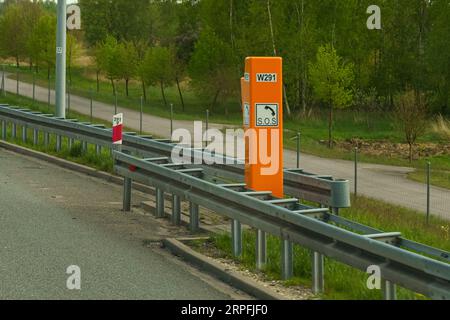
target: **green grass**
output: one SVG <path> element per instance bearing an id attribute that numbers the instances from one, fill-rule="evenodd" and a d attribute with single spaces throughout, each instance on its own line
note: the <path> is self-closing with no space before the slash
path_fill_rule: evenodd
<path id="1" fill-rule="evenodd" d="M 357 139 L 368 141 L 387 141 L 396 143 L 403 142 L 403 137 L 401 133 L 396 127 L 392 118 L 387 112 L 363 112 L 355 110 L 337 110 L 335 114 L 334 133 L 334 140 L 339 141 Z M 306 118 L 298 116 L 284 121 L 285 133 L 285 148 L 296 150 L 296 142 L 292 139 L 299 130 L 302 134 L 301 143 L 301 152 L 327 158 L 335 159 L 354 160 L 353 152 L 340 148 L 329 149 L 323 141 L 327 140 L 328 134 L 327 130 L 328 124 L 326 110 L 317 110 L 311 116 Z M 433 169 L 440 170 L 431 184 L 448 188 L 448 184 L 443 182 L 438 176 L 442 173 L 445 177 L 450 175 L 450 155 L 434 156 L 417 160 L 410 164 L 406 155 L 375 156 L 363 153 L 358 156 L 360 162 L 412 167 L 420 170 L 415 174 L 411 175 L 411 179 L 421 182 L 425 181 L 421 176 L 421 172 L 426 166 L 427 161 L 432 161 Z M 90 88 L 94 89 L 93 99 L 114 105 L 111 84 L 107 81 L 101 81 L 100 92 L 95 92 L 96 86 L 95 73 L 93 69 L 76 67 L 72 71 L 72 93 L 86 97 L 90 97 Z M 176 87 L 169 87 L 166 94 L 169 102 L 174 104 L 174 118 L 181 120 L 191 120 L 205 119 L 205 111 L 208 107 L 207 99 L 200 97 L 187 87 L 183 89 L 184 96 L 186 103 L 186 110 L 182 112 Z M 240 126 L 242 122 L 242 117 L 238 101 L 229 100 L 226 104 L 229 110 L 228 117 L 224 115 L 224 104 L 220 105 L 210 116 L 210 122 L 229 124 Z M 139 110 L 140 98 L 142 94 L 141 84 L 131 81 L 130 88 L 130 96 L 126 97 L 123 81 L 117 84 L 119 106 Z M 144 107 L 144 112 L 150 114 L 167 118 L 171 116 L 169 109 L 164 106 L 159 88 L 151 87 L 148 91 L 148 100 Z M 418 141 L 443 143 L 440 138 L 430 130 Z M 21 67 L 19 76 L 22 81 L 31 83 L 33 78 L 31 71 L 25 67 Z M 42 69 L 37 76 L 37 84 L 46 87 L 48 83 L 46 71 Z M 11 79 L 15 78 L 16 68 L 8 67 L 7 70 L 13 74 Z M 54 87 L 54 79 L 50 79 L 50 86 Z"/>
<path id="2" fill-rule="evenodd" d="M 432 185 L 448 189 L 450 189 L 450 171 L 432 169 L 430 178 L 430 182 Z M 426 170 L 421 169 L 423 170 L 418 170 L 409 174 L 408 177 L 410 179 L 417 182 L 426 183 L 427 179 L 427 174 Z"/>
<path id="3" fill-rule="evenodd" d="M 424 215 L 411 210 L 395 206 L 379 201 L 362 197 L 353 200 L 353 206 L 349 209 L 342 210 L 341 215 L 352 220 L 386 231 L 399 231 L 406 238 L 439 248 L 450 251 L 450 222 L 433 217 L 429 225 L 426 224 Z M 325 292 L 321 297 L 325 299 L 349 299 L 361 300 L 383 299 L 380 291 L 367 289 L 366 284 L 368 275 L 362 272 L 330 259 L 326 258 L 325 263 Z M 283 283 L 287 286 L 296 285 L 311 286 L 311 251 L 296 245 L 294 249 L 294 278 Z M 268 263 L 264 273 L 268 280 L 280 280 L 281 264 L 281 241 L 275 237 L 269 236 L 267 249 Z M 248 230 L 243 233 L 243 254 L 239 261 L 243 268 L 256 272 L 255 261 L 255 231 Z M 212 237 L 211 244 L 219 250 L 218 255 L 224 258 L 233 259 L 231 248 L 231 239 L 229 234 L 221 234 Z M 399 299 L 424 299 L 424 297 L 399 287 L 398 293 Z M 202 252 L 204 245 L 198 241 L 191 245 Z"/>

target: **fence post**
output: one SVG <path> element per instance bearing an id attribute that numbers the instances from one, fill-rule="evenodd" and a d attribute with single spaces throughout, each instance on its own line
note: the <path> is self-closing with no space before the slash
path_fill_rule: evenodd
<path id="1" fill-rule="evenodd" d="M 267 236 L 265 232 L 261 230 L 257 230 L 256 239 L 256 267 L 259 271 L 265 268 L 267 261 L 267 252 L 266 254 L 267 246 Z"/>
<path id="2" fill-rule="evenodd" d="M 301 134 L 299 130 L 297 133 L 297 159 L 296 166 L 298 170 L 300 167 L 300 150 Z"/>
<path id="3" fill-rule="evenodd" d="M 282 240 L 282 265 L 281 263 L 282 269 L 282 279 L 285 280 L 289 280 L 293 275 L 293 244 L 289 240 L 283 239 Z"/>
<path id="4" fill-rule="evenodd" d="M 206 146 L 208 146 L 208 138 L 209 122 L 209 110 L 206 110 L 206 134 L 205 138 L 206 142 Z"/>
<path id="5" fill-rule="evenodd" d="M 173 104 L 171 104 L 170 107 L 170 138 L 172 141 L 173 129 Z"/>
<path id="6" fill-rule="evenodd" d="M 140 101 L 140 135 L 144 134 L 143 133 L 143 104 L 144 100 L 143 96 L 141 96 Z"/>
<path id="7" fill-rule="evenodd" d="M 356 199 L 358 195 L 358 147 L 355 147 L 354 152 L 354 193 Z"/>
<path id="8" fill-rule="evenodd" d="M 115 112 L 114 115 L 116 115 L 118 111 L 118 103 L 117 92 L 114 92 L 114 96 L 115 102 L 114 101 L 115 105 L 114 103 L 115 108 Z"/>
<path id="9" fill-rule="evenodd" d="M 17 70 L 16 81 L 16 93 L 18 97 L 20 92 L 19 87 L 19 80 L 20 82 L 19 77 L 20 77 L 19 73 L 19 70 Z"/>
<path id="10" fill-rule="evenodd" d="M 314 294 L 318 294 L 323 293 L 324 289 L 324 256 L 321 254 L 317 252 L 313 252 L 312 259 L 312 290 Z"/>
<path id="11" fill-rule="evenodd" d="M 36 71 L 34 71 L 33 74 L 33 82 L 32 86 L 33 84 L 32 93 L 32 102 L 34 106 L 35 103 L 35 96 L 36 98 L 35 94 L 36 80 Z"/>
<path id="12" fill-rule="evenodd" d="M 427 162 L 427 219 L 427 224 L 429 224 L 431 209 L 431 162 Z"/>
<path id="13" fill-rule="evenodd" d="M 196 204 L 192 202 L 190 202 L 190 231 L 194 233 L 198 231 L 199 227 L 199 206 Z"/>
<path id="14" fill-rule="evenodd" d="M 172 223 L 175 225 L 179 225 L 181 221 L 181 200 L 179 196 L 174 194 L 172 196 Z"/>
<path id="15" fill-rule="evenodd" d="M 233 256 L 236 257 L 240 257 L 242 254 L 242 227 L 240 222 L 236 220 L 232 220 L 231 224 L 232 242 Z"/>
<path id="16" fill-rule="evenodd" d="M 4 67 L 2 64 L 2 71 L 1 86 L 1 93 L 4 97 L 5 95 L 5 74 Z"/>
<path id="17" fill-rule="evenodd" d="M 67 108 L 67 112 L 70 113 L 71 105 L 71 82 L 69 79 L 67 89 L 68 99 Z"/>
<path id="18" fill-rule="evenodd" d="M 130 212 L 131 210 L 131 196 L 132 182 L 131 178 L 124 177 L 124 182 L 123 207 L 123 211 L 126 212 Z"/>
<path id="19" fill-rule="evenodd" d="M 93 121 L 93 91 L 91 87 L 90 89 L 90 121 L 91 125 Z"/>
<path id="20" fill-rule="evenodd" d="M 50 108 L 51 104 L 51 96 L 50 81 L 50 77 L 48 77 L 48 108 Z"/>

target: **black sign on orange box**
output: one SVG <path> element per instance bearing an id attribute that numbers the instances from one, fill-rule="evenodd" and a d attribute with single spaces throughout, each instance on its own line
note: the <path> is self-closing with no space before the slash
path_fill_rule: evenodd
<path id="1" fill-rule="evenodd" d="M 241 81 L 243 113 L 243 124 L 245 132 L 246 146 L 245 154 L 246 158 L 245 175 L 247 186 L 251 189 L 257 191 L 270 191 L 276 196 L 282 198 L 284 194 L 283 185 L 283 114 L 282 57 L 248 57 L 245 63 L 245 74 Z"/>

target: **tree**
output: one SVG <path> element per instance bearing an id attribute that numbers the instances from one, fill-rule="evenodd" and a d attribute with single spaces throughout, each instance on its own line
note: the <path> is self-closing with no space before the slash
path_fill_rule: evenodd
<path id="1" fill-rule="evenodd" d="M 151 85 L 160 85 L 162 97 L 166 108 L 168 105 L 165 93 L 165 87 L 173 83 L 175 76 L 175 61 L 173 52 L 169 49 L 164 47 L 155 47 L 149 49 L 147 53 L 143 62 L 141 71 L 144 77 L 146 84 Z"/>
<path id="2" fill-rule="evenodd" d="M 117 95 L 115 81 L 121 78 L 121 73 L 120 75 L 119 70 L 123 70 L 123 67 L 120 65 L 124 62 L 121 58 L 121 50 L 120 45 L 116 39 L 112 36 L 108 36 L 105 41 L 100 44 L 97 49 L 96 56 L 97 56 L 96 61 L 98 65 L 99 70 L 102 70 L 110 81 L 112 86 L 113 95 Z"/>
<path id="3" fill-rule="evenodd" d="M 316 62 L 309 65 L 309 69 L 310 77 L 315 96 L 320 101 L 328 105 L 329 109 L 329 148 L 332 148 L 333 144 L 332 136 L 333 112 L 334 108 L 345 108 L 351 105 L 353 98 L 353 93 L 351 87 L 354 77 L 352 64 L 345 64 L 337 54 L 335 49 L 330 44 L 319 48 L 316 59 Z"/>
<path id="4" fill-rule="evenodd" d="M 44 14 L 39 20 L 35 33 L 37 41 L 37 46 L 39 51 L 39 57 L 38 61 L 42 62 L 47 68 L 47 76 L 49 80 L 50 78 L 51 72 L 55 65 L 56 55 L 56 26 L 57 20 L 55 16 L 50 14 Z"/>
<path id="5" fill-rule="evenodd" d="M 119 44 L 118 49 L 120 58 L 120 62 L 117 66 L 118 70 L 117 71 L 121 78 L 125 80 L 126 94 L 127 98 L 129 95 L 129 83 L 132 78 L 136 76 L 137 72 L 138 62 L 138 54 L 136 48 L 133 43 L 128 41 L 123 43 Z"/>
<path id="6" fill-rule="evenodd" d="M 189 73 L 192 79 L 193 86 L 197 92 L 207 97 L 212 98 L 210 110 L 213 111 L 221 95 L 228 97 L 235 95 L 239 89 L 239 77 L 233 65 L 230 46 L 225 43 L 220 39 L 216 35 L 210 28 L 206 28 L 201 34 L 196 44 L 194 53 L 189 64 Z M 226 108 L 224 113 L 229 114 Z"/>
<path id="7" fill-rule="evenodd" d="M 417 140 L 425 131 L 427 123 L 427 107 L 424 94 L 416 94 L 412 89 L 403 94 L 395 97 L 395 116 L 398 123 L 405 136 L 405 139 L 409 146 L 409 160 L 411 164 L 413 160 L 413 148 Z"/>
<path id="8" fill-rule="evenodd" d="M 26 34 L 25 30 L 26 28 L 25 23 L 20 17 L 22 13 L 18 5 L 10 5 L 6 7 L 3 13 L 0 17 L 0 50 L 4 56 L 10 57 L 14 57 L 18 68 L 20 65 L 20 59 L 25 55 L 26 51 Z"/>

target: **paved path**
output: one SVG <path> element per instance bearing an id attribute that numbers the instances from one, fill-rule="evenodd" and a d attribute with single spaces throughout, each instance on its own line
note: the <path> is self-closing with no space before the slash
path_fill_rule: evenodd
<path id="1" fill-rule="evenodd" d="M 144 242 L 158 241 L 166 232 L 153 218 L 136 213 L 125 215 L 120 211 L 121 187 L 117 186 L 34 159 L 9 152 L 0 148 L 0 299 L 166 299 L 229 299 L 230 297 L 203 280 L 189 268 L 157 247 L 145 247 Z M 66 288 L 67 275 L 66 270 L 72 264 L 81 268 L 81 291 L 71 291 Z M 133 201 L 141 201 L 137 195 Z"/>
<path id="2" fill-rule="evenodd" d="M 426 185 L 408 180 L 406 176 L 413 169 L 392 166 L 361 164 L 359 168 L 358 192 L 363 195 L 424 212 L 426 211 Z M 327 159 L 309 155 L 301 154 L 301 167 L 306 170 L 317 174 L 332 175 L 338 178 L 350 179 L 353 187 L 354 167 L 351 161 Z M 443 218 L 450 219 L 450 191 L 442 188 L 432 187 L 431 203 L 432 207 L 432 214 Z M 145 114 L 143 120 L 143 131 L 162 137 L 170 137 L 170 123 L 167 119 Z M 94 116 L 106 120 L 110 120 L 114 110 L 113 106 L 99 102 L 94 102 Z M 126 126 L 139 131 L 140 121 L 138 112 L 132 110 L 119 108 L 124 114 Z M 89 100 L 81 97 L 72 96 L 71 102 L 72 109 L 84 114 L 89 114 Z M 296 167 L 296 153 L 289 150 L 284 150 L 285 167 Z M 185 128 L 192 132 L 194 124 L 190 121 L 174 121 L 174 129 Z M 48 89 L 36 87 L 36 98 L 45 103 L 48 99 Z M 20 83 L 20 94 L 32 97 L 32 86 L 25 83 Z M 7 91 L 16 92 L 16 81 L 7 79 L 6 84 Z M 223 125 L 211 123 L 210 128 L 224 129 Z M 54 94 L 52 90 L 52 101 L 54 101 Z"/>

